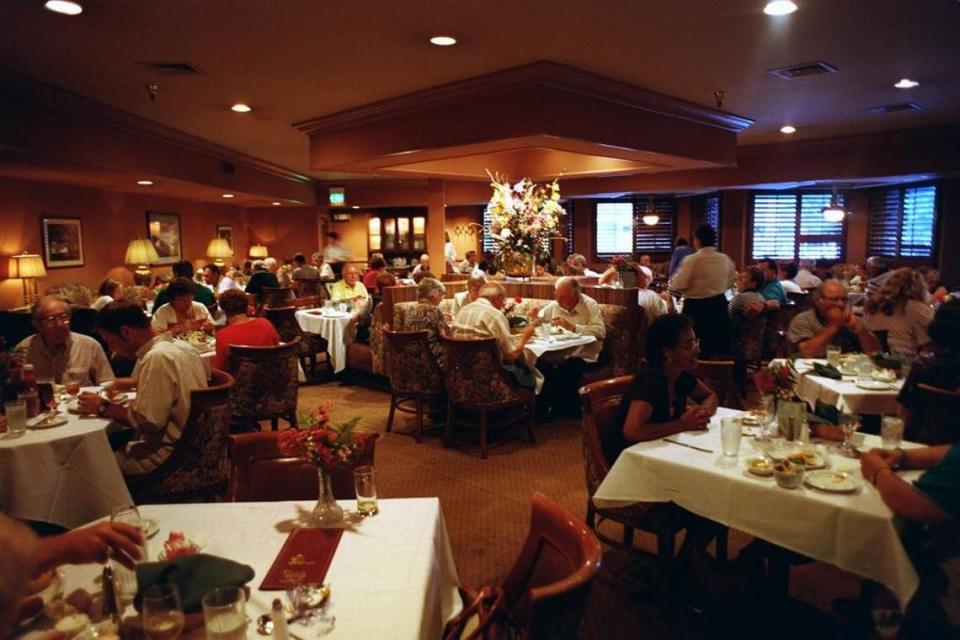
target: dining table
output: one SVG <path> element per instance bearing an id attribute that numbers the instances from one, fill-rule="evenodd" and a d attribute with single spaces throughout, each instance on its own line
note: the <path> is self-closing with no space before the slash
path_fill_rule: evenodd
<path id="1" fill-rule="evenodd" d="M 523 351 L 523 359 L 528 369 L 533 373 L 535 380 L 535 393 L 540 394 L 545 378 L 536 365 L 540 357 L 547 357 L 556 362 L 566 359 L 577 357 L 583 353 L 586 347 L 596 343 L 597 339 L 594 335 L 567 334 L 542 336 L 537 335 L 527 342 Z"/>
<path id="2" fill-rule="evenodd" d="M 338 501 L 347 515 L 342 525 L 344 529 L 323 582 L 331 588 L 320 619 L 312 624 L 290 623 L 291 636 L 306 638 L 400 640 L 441 637 L 444 624 L 463 607 L 458 592 L 459 582 L 439 498 L 380 499 L 378 514 L 362 519 L 353 512 L 355 501 Z M 260 590 L 260 584 L 293 529 L 304 525 L 312 505 L 305 502 L 263 502 L 139 506 L 140 517 L 155 521 L 157 533 L 147 541 L 148 559 L 156 560 L 171 532 L 182 533 L 206 554 L 224 557 L 251 567 L 254 573 L 246 606 L 248 638 L 258 638 L 255 621 L 260 614 L 269 613 L 274 597 L 287 602 L 286 592 Z M 77 589 L 98 593 L 101 565 L 63 566 L 66 595 Z M 205 638 L 202 625 L 182 637 Z M 37 621 L 35 629 L 40 630 L 50 622 Z"/>
<path id="3" fill-rule="evenodd" d="M 828 362 L 824 359 L 809 359 L 799 358 L 793 361 L 798 373 L 796 389 L 798 396 L 812 407 L 819 401 L 837 408 L 840 412 L 871 415 L 896 414 L 898 409 L 897 397 L 903 384 L 903 379 L 881 380 L 862 380 L 855 374 L 843 374 L 841 381 L 815 374 L 814 363 L 824 365 Z"/>
<path id="4" fill-rule="evenodd" d="M 348 347 L 355 340 L 357 323 L 352 322 L 352 316 L 349 312 L 330 308 L 308 309 L 298 310 L 295 315 L 297 321 L 303 331 L 320 335 L 327 340 L 330 364 L 335 374 L 346 369 Z"/>
<path id="5" fill-rule="evenodd" d="M 760 477 L 747 470 L 747 459 L 760 454 L 755 439 L 743 436 L 737 458 L 722 456 L 719 420 L 725 416 L 742 416 L 744 412 L 721 407 L 706 430 L 677 433 L 667 438 L 638 443 L 622 451 L 591 500 L 599 508 L 615 508 L 642 502 L 673 503 L 698 515 L 886 586 L 905 608 L 918 586 L 920 580 L 899 536 L 896 520 L 874 487 L 861 478 L 858 460 L 840 455 L 835 448 L 818 446 L 831 471 L 846 474 L 854 488 L 845 493 L 830 492 L 804 485 L 792 490 L 779 487 L 774 477 Z M 865 435 L 861 450 L 881 446 L 878 436 Z M 898 471 L 899 475 L 908 481 L 918 478 L 920 471 Z M 901 446 L 907 448 L 918 445 L 904 442 Z"/>
<path id="6" fill-rule="evenodd" d="M 67 403 L 61 403 L 58 409 L 66 423 L 46 428 L 29 428 L 21 435 L 3 434 L 0 438 L 0 511 L 14 518 L 49 523 L 67 528 L 72 528 L 109 514 L 113 507 L 133 502 L 106 435 L 111 421 L 97 416 L 81 415 L 67 411 Z M 85 387 L 82 391 L 100 391 L 100 387 Z"/>

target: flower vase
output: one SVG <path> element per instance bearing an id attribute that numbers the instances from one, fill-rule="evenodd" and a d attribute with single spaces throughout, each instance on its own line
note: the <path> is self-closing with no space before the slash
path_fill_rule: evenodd
<path id="1" fill-rule="evenodd" d="M 789 441 L 797 440 L 801 439 L 802 425 L 806 422 L 807 406 L 805 402 L 780 399 L 777 405 L 777 420 L 779 435 Z"/>
<path id="2" fill-rule="evenodd" d="M 502 255 L 503 268 L 506 275 L 512 277 L 528 277 L 532 276 L 534 269 L 534 256 L 530 253 L 517 252 L 507 250 Z"/>
<path id="3" fill-rule="evenodd" d="M 319 491 L 318 500 L 312 511 L 312 518 L 315 525 L 320 526 L 326 526 L 336 524 L 342 521 L 343 517 L 343 510 L 337 503 L 333 492 L 330 474 L 324 469 L 318 466 L 318 471 Z"/>

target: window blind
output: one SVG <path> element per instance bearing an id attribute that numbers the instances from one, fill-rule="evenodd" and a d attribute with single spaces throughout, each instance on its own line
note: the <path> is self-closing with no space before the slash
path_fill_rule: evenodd
<path id="1" fill-rule="evenodd" d="M 819 193 L 805 193 L 800 195 L 800 226 L 798 242 L 798 257 L 804 259 L 826 259 L 835 260 L 840 259 L 842 254 L 843 222 L 830 222 L 824 219 L 822 212 L 823 208 L 829 205 L 833 194 Z M 845 203 L 843 196 L 838 194 L 838 201 L 842 207 Z"/>
<path id="2" fill-rule="evenodd" d="M 754 260 L 769 258 L 784 260 L 803 259 L 824 259 L 837 260 L 843 257 L 844 244 L 843 240 L 844 222 L 828 222 L 823 218 L 822 209 L 831 202 L 832 193 L 789 193 L 758 193 L 753 196 L 753 241 L 752 256 Z M 844 196 L 838 195 L 840 205 L 844 204 Z"/>
<path id="3" fill-rule="evenodd" d="M 621 202 L 596 202 L 596 222 L 595 232 L 596 252 L 597 256 L 608 256 L 632 253 L 633 221 L 634 208 L 631 200 Z"/>
<path id="4" fill-rule="evenodd" d="M 665 253 L 669 254 L 672 250 L 673 238 L 673 223 L 675 216 L 675 200 L 671 198 L 654 198 L 653 207 L 659 218 L 657 225 L 648 225 L 642 222 L 642 217 L 646 211 L 649 200 L 638 200 L 634 202 L 634 217 L 637 222 L 635 226 L 634 251 L 638 254 Z"/>
<path id="5" fill-rule="evenodd" d="M 936 224 L 937 191 L 935 184 L 922 186 L 880 189 L 871 192 L 869 211 L 868 251 L 871 255 L 890 257 L 907 257 L 928 258 L 934 255 Z"/>

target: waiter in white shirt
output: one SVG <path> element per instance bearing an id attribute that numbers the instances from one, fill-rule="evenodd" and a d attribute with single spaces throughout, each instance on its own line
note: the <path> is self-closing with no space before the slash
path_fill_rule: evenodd
<path id="1" fill-rule="evenodd" d="M 707 359 L 730 355 L 730 329 L 725 292 L 732 287 L 735 280 L 735 265 L 729 257 L 716 250 L 716 232 L 710 225 L 701 225 L 694 233 L 694 245 L 697 249 L 696 253 L 684 258 L 676 274 L 670 281 L 670 289 L 685 296 L 683 312 L 693 320 L 695 331 L 700 340 L 702 358 Z"/>

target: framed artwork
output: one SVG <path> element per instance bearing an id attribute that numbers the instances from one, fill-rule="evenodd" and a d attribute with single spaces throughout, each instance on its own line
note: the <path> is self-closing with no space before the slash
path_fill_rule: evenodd
<path id="1" fill-rule="evenodd" d="M 178 214 L 147 211 L 146 216 L 147 233 L 159 256 L 158 265 L 174 264 L 182 259 L 180 220 Z"/>
<path id="2" fill-rule="evenodd" d="M 84 259 L 82 237 L 82 227 L 80 218 L 60 217 L 42 217 L 41 222 L 41 232 L 43 248 L 43 258 L 47 268 L 77 267 L 85 265 Z"/>
<path id="3" fill-rule="evenodd" d="M 221 238 L 226 240 L 232 251 L 234 248 L 233 235 L 233 231 L 232 226 L 217 225 L 217 236 L 215 237 Z"/>

